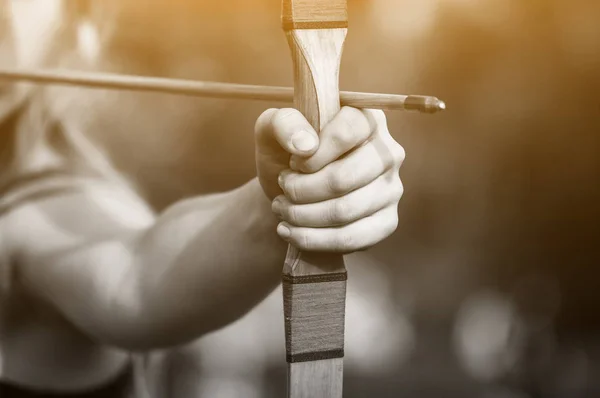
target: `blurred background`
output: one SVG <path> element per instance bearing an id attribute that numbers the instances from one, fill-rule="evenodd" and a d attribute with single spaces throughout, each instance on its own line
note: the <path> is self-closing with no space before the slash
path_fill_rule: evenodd
<path id="1" fill-rule="evenodd" d="M 349 0 L 350 27 L 340 74 L 342 90 L 432 95 L 447 101 L 448 111 L 434 115 L 388 112 L 390 130 L 408 153 L 401 173 L 406 189 L 400 208 L 400 229 L 390 238 L 368 252 L 348 256 L 349 279 L 347 309 L 345 397 L 575 398 L 600 396 L 600 155 L 600 2 L 589 0 Z M 292 63 L 279 18 L 281 0 L 90 0 L 23 0 L 11 2 L 20 41 L 45 19 L 56 34 L 73 29 L 76 41 L 65 41 L 44 66 L 85 70 L 254 84 L 292 85 Z M 158 211 L 188 196 L 231 189 L 254 177 L 253 122 L 264 109 L 282 104 L 227 100 L 195 99 L 164 95 L 53 87 L 47 89 L 55 114 L 76 125 L 95 141 Z M 279 290 L 239 322 L 184 347 L 153 353 L 143 364 L 147 389 L 160 397 L 284 397 L 285 367 L 281 294 Z"/>

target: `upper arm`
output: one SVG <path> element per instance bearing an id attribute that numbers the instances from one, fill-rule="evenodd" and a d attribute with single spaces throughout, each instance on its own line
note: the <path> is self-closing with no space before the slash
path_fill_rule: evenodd
<path id="1" fill-rule="evenodd" d="M 131 192 L 105 182 L 94 182 L 73 190 L 24 203 L 3 217 L 0 225 L 5 238 L 6 250 L 12 270 L 13 282 L 53 305 L 72 322 L 87 332 L 99 333 L 98 337 L 107 332 L 101 326 L 110 324 L 111 309 L 118 301 L 127 299 L 126 291 L 118 291 L 134 267 L 133 240 L 154 223 L 154 214 L 144 202 Z"/>
<path id="2" fill-rule="evenodd" d="M 137 195 L 117 185 L 102 181 L 82 182 L 78 187 L 22 202 L 2 218 L 3 229 L 13 253 L 18 252 L 24 256 L 57 252 L 89 242 L 129 231 L 144 229 L 152 225 L 155 216 L 148 206 Z"/>

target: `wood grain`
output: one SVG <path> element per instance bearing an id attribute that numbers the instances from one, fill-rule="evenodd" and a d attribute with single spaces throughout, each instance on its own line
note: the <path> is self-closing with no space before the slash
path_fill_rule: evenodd
<path id="1" fill-rule="evenodd" d="M 327 360 L 296 363 L 288 364 L 288 397 L 295 398 L 337 398 L 342 397 L 343 389 L 343 358 L 336 358 Z"/>
<path id="2" fill-rule="evenodd" d="M 285 30 L 298 29 L 323 29 L 346 28 L 348 24 L 347 9 L 346 0 L 284 0 L 282 4 L 282 19 L 283 25 Z"/>
<path id="3" fill-rule="evenodd" d="M 294 63 L 295 107 L 300 110 L 318 132 L 340 111 L 339 82 L 339 69 L 347 28 L 339 29 L 320 29 L 294 30 L 286 32 Z M 310 300 L 301 297 L 302 291 L 292 285 L 288 287 L 288 304 L 297 301 L 296 305 L 286 305 L 286 320 L 301 315 L 302 322 L 293 323 L 286 331 L 287 346 L 295 350 L 287 356 L 310 353 L 316 348 L 305 342 L 315 341 L 322 342 L 321 350 L 330 349 L 332 344 L 343 350 L 344 332 L 345 290 L 346 285 L 344 281 L 335 285 L 328 283 L 316 283 L 311 286 L 312 292 Z M 315 361 L 288 363 L 288 398 L 341 398 L 343 383 L 343 357 Z M 291 278 L 296 277 L 346 273 L 342 255 L 300 252 L 290 245 L 284 267 L 283 273 Z M 326 305 L 327 309 L 336 320 L 335 324 L 323 328 L 318 314 L 311 317 L 301 306 L 315 307 L 321 304 Z M 331 301 L 324 300 L 333 295 L 339 299 Z"/>

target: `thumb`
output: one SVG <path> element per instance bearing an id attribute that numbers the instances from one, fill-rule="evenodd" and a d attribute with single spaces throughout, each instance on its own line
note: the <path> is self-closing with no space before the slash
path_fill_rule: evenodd
<path id="1" fill-rule="evenodd" d="M 255 126 L 255 137 L 258 151 L 264 155 L 280 153 L 282 150 L 291 155 L 296 155 L 302 157 L 308 157 L 314 154 L 318 148 L 319 144 L 319 139 L 317 133 L 306 119 L 298 110 L 291 108 L 285 108 L 281 109 L 270 109 L 264 112 L 258 119 Z"/>

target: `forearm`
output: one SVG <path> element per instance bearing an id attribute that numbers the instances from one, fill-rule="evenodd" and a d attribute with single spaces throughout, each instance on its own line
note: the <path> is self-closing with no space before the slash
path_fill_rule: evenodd
<path id="1" fill-rule="evenodd" d="M 149 215 L 143 225 L 123 223 L 136 209 L 134 204 L 117 211 L 112 207 L 104 208 L 92 199 L 110 195 L 113 200 L 128 201 L 117 190 L 96 188 L 88 193 L 78 193 L 51 198 L 34 206 L 24 207 L 2 223 L 2 236 L 8 237 L 6 253 L 16 265 L 15 278 L 28 292 L 51 304 L 82 331 L 106 343 L 129 349 L 153 348 L 185 342 L 237 319 L 250 309 L 277 286 L 287 245 L 276 235 L 277 218 L 271 212 L 270 203 L 255 180 L 254 180 L 233 191 L 179 202 L 155 219 Z M 87 217 L 73 226 L 65 221 L 74 207 Z"/>
<path id="2" fill-rule="evenodd" d="M 270 202 L 264 195 L 257 181 L 253 180 L 242 187 L 228 193 L 188 200 L 175 205 L 160 216 L 155 225 L 135 243 L 135 266 L 137 300 L 139 304 L 135 318 L 130 319 L 131 330 L 137 334 L 135 325 L 151 322 L 142 339 L 135 339 L 140 346 L 158 346 L 179 343 L 220 327 L 238 318 L 248 311 L 277 286 L 287 245 L 276 235 L 277 220 L 270 210 Z"/>

